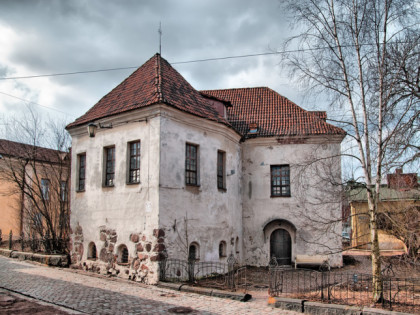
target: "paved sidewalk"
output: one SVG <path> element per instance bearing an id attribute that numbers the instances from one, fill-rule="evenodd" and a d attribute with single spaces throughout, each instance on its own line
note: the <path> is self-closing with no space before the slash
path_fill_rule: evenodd
<path id="1" fill-rule="evenodd" d="M 266 300 L 251 301 L 246 303 L 232 300 L 175 291 L 123 281 L 114 281 L 72 272 L 65 269 L 53 268 L 21 262 L 0 256 L 0 288 L 15 291 L 33 298 L 68 308 L 73 310 L 90 314 L 170 314 L 175 307 L 189 307 L 194 310 L 189 314 L 283 314 L 290 315 L 299 313 L 275 309 L 268 306 Z"/>

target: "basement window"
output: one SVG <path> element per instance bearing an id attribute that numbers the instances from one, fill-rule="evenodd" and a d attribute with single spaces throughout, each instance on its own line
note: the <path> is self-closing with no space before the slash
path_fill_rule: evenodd
<path id="1" fill-rule="evenodd" d="M 188 254 L 188 260 L 199 260 L 199 247 L 198 243 L 194 242 L 190 244 Z"/>
<path id="2" fill-rule="evenodd" d="M 120 264 L 127 264 L 128 262 L 129 253 L 127 248 L 126 245 L 123 244 L 118 247 L 118 252 L 117 263 Z"/>
<path id="3" fill-rule="evenodd" d="M 90 242 L 88 248 L 88 255 L 87 259 L 92 260 L 96 260 L 97 258 L 97 253 L 96 246 L 94 242 Z"/>
<path id="4" fill-rule="evenodd" d="M 227 246 L 225 241 L 221 241 L 219 244 L 219 258 L 227 257 L 226 256 L 226 252 Z"/>

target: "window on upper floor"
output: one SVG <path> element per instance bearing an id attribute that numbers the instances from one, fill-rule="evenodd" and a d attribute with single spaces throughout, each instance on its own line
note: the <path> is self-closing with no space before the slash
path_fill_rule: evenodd
<path id="1" fill-rule="evenodd" d="M 46 179 L 41 179 L 41 193 L 42 199 L 48 201 L 50 198 L 50 180 Z"/>
<path id="2" fill-rule="evenodd" d="M 217 154 L 217 188 L 220 189 L 226 189 L 226 158 L 225 160 L 226 155 L 225 152 L 221 151 L 218 151 Z"/>
<path id="3" fill-rule="evenodd" d="M 65 181 L 60 181 L 60 201 L 64 202 L 68 200 L 68 195 L 67 197 L 68 192 L 67 187 L 67 182 Z"/>
<path id="4" fill-rule="evenodd" d="M 105 161 L 105 179 L 104 186 L 109 187 L 110 187 L 114 186 L 115 172 L 115 148 L 114 146 L 112 147 L 108 147 L 104 149 Z"/>
<path id="5" fill-rule="evenodd" d="M 140 141 L 135 141 L 133 142 L 129 142 L 128 147 L 129 154 L 128 159 L 129 165 L 128 170 L 128 183 L 139 183 L 140 181 Z"/>
<path id="6" fill-rule="evenodd" d="M 271 197 L 291 197 L 290 186 L 290 169 L 289 165 L 271 165 Z"/>
<path id="7" fill-rule="evenodd" d="M 187 185 L 199 185 L 199 174 L 198 170 L 199 166 L 199 160 L 198 156 L 199 151 L 199 147 L 196 145 L 191 144 L 187 143 L 186 146 L 185 170 L 185 180 Z"/>
<path id="8" fill-rule="evenodd" d="M 78 167 L 78 172 L 77 187 L 77 191 L 84 191 L 85 189 L 86 169 L 86 153 L 82 153 L 84 154 L 79 154 L 77 159 Z"/>

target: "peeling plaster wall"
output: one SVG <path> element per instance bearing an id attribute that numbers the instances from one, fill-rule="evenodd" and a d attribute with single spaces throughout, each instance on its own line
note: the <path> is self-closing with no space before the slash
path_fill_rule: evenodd
<path id="1" fill-rule="evenodd" d="M 247 140 L 242 144 L 243 160 L 243 219 L 245 258 L 245 263 L 252 265 L 268 265 L 270 258 L 270 236 L 273 231 L 279 228 L 284 228 L 291 234 L 292 242 L 292 262 L 297 254 L 322 254 L 341 247 L 341 205 L 339 189 L 327 186 L 321 178 L 327 175 L 335 178 L 340 182 L 341 174 L 340 157 L 336 158 L 332 161 L 310 164 L 306 163 L 316 157 L 339 156 L 341 139 L 333 138 L 329 139 L 312 137 L 295 143 L 279 143 L 273 138 L 260 138 Z M 291 197 L 271 197 L 271 188 L 270 165 L 281 165 L 290 164 Z M 320 216 L 327 218 L 337 218 L 339 222 L 326 228 L 319 225 L 311 220 Z M 330 255 L 330 262 L 334 267 L 342 264 L 341 254 Z M 273 220 L 285 220 L 281 223 L 270 224 Z"/>
<path id="2" fill-rule="evenodd" d="M 227 245 L 226 253 L 228 257 L 233 252 L 240 262 L 242 254 L 242 245 L 241 159 L 240 136 L 231 129 L 221 124 L 202 119 L 167 108 L 162 116 L 161 127 L 161 134 L 160 207 L 159 226 L 165 230 L 166 238 L 165 242 L 169 257 L 187 259 L 188 246 L 193 242 L 199 244 L 199 258 L 203 261 L 226 261 L 227 257 L 219 259 L 219 241 L 225 241 Z M 185 151 L 187 142 L 199 145 L 199 187 L 185 185 Z M 226 192 L 217 188 L 217 150 L 226 151 Z M 239 241 L 237 254 L 235 247 L 236 237 Z"/>
<path id="3" fill-rule="evenodd" d="M 158 243 L 158 239 L 153 236 L 154 230 L 158 228 L 158 219 L 159 203 L 158 192 L 159 170 L 160 119 L 158 107 L 140 112 L 120 115 L 116 118 L 100 122 L 105 125 L 112 123 L 113 129 L 98 129 L 95 137 L 89 139 L 85 126 L 70 130 L 72 137 L 71 211 L 71 226 L 73 233 L 72 263 L 87 264 L 92 267 L 92 262 L 87 260 L 89 242 L 95 242 L 98 258 L 95 264 L 97 268 L 110 270 L 115 273 L 123 270 L 128 275 L 127 271 L 138 258 L 138 244 L 131 239 L 133 234 L 140 236 L 152 248 Z M 141 140 L 140 184 L 127 184 L 128 152 L 128 142 Z M 115 146 L 115 174 L 114 187 L 103 187 L 104 161 L 104 148 L 108 146 Z M 86 183 L 85 191 L 77 193 L 78 160 L 77 155 L 86 152 Z M 151 262 L 152 250 L 146 258 L 142 260 L 143 270 L 147 267 L 148 275 L 144 282 L 154 283 L 157 279 L 157 265 Z M 126 245 L 129 252 L 129 265 L 119 267 L 116 263 L 118 253 L 117 249 L 122 244 Z"/>

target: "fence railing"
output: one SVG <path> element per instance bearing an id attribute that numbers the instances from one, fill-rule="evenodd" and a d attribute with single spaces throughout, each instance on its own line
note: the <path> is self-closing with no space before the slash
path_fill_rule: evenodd
<path id="1" fill-rule="evenodd" d="M 270 276 L 269 291 L 270 296 L 284 296 L 332 302 L 341 304 L 360 305 L 367 305 L 371 304 L 373 293 L 373 276 L 368 274 L 356 274 L 340 272 L 323 271 L 319 271 L 307 269 L 285 269 L 277 267 L 269 267 Z M 420 279 L 411 279 L 399 278 L 383 275 L 382 279 L 383 287 L 383 293 L 382 306 L 391 309 L 397 306 L 420 307 Z"/>
<path id="2" fill-rule="evenodd" d="M 195 260 L 184 260 L 169 258 L 166 256 L 160 263 L 160 269 L 159 280 L 169 282 L 187 282 L 197 284 L 201 286 L 234 290 L 242 288 L 246 291 L 246 266 L 239 266 L 234 256 L 230 255 L 227 260 L 227 263 L 215 262 L 202 262 Z"/>
<path id="3" fill-rule="evenodd" d="M 63 238 L 53 238 L 46 234 L 44 237 L 24 237 L 22 234 L 18 239 L 13 239 L 12 231 L 10 232 L 8 242 L 8 248 L 14 250 L 34 252 L 41 252 L 49 254 L 63 254 L 67 253 L 68 243 L 69 245 L 69 239 Z"/>

